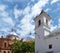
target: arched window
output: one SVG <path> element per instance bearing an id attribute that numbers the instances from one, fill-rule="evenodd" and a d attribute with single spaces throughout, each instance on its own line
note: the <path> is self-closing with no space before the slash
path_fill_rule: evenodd
<path id="1" fill-rule="evenodd" d="M 6 53 L 6 51 L 3 52 Z"/>
<path id="2" fill-rule="evenodd" d="M 7 47 L 6 41 L 4 44 L 4 47 Z"/>
<path id="3" fill-rule="evenodd" d="M 46 23 L 48 26 L 48 20 L 46 18 Z"/>
<path id="4" fill-rule="evenodd" d="M 41 20 L 38 21 L 38 26 L 42 25 L 41 24 Z"/>
<path id="5" fill-rule="evenodd" d="M 10 53 L 9 50 L 8 53 Z"/>

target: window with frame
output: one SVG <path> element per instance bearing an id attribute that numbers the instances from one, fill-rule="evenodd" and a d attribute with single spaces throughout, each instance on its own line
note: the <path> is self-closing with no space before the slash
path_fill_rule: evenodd
<path id="1" fill-rule="evenodd" d="M 6 51 L 3 52 L 6 53 Z"/>
<path id="2" fill-rule="evenodd" d="M 52 44 L 49 44 L 49 49 L 52 49 Z"/>
<path id="3" fill-rule="evenodd" d="M 7 43 L 5 41 L 4 46 L 5 47 L 7 47 Z"/>
<path id="4" fill-rule="evenodd" d="M 38 26 L 42 25 L 41 24 L 41 20 L 38 21 Z"/>

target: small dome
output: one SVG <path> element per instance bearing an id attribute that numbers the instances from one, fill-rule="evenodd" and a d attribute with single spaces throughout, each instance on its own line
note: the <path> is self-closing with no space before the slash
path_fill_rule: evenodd
<path id="1" fill-rule="evenodd" d="M 15 35 L 9 34 L 9 36 L 8 34 L 6 38 L 13 40 L 16 40 L 14 39 L 19 40 L 19 37 Z"/>
<path id="2" fill-rule="evenodd" d="M 13 40 L 15 40 L 13 39 L 19 40 L 19 38 L 14 30 L 12 28 L 12 32 L 11 30 L 10 34 L 8 34 L 6 38 Z"/>
<path id="3" fill-rule="evenodd" d="M 13 35 L 17 35 L 14 31 L 9 34 Z"/>

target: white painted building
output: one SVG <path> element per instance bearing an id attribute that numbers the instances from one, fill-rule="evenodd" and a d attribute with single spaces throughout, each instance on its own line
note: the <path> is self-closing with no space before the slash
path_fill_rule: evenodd
<path id="1" fill-rule="evenodd" d="M 50 29 L 50 19 L 51 19 L 49 15 L 47 14 L 42 10 L 39 16 L 38 16 L 34 19 L 35 21 L 35 53 L 60 53 L 60 29 L 57 29 L 51 32 Z"/>

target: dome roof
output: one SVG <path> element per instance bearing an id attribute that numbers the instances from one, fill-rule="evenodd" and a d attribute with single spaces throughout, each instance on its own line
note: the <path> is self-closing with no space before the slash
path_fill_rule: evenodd
<path id="1" fill-rule="evenodd" d="M 17 35 L 14 31 L 9 34 L 13 35 Z"/>
<path id="2" fill-rule="evenodd" d="M 19 40 L 19 38 L 14 30 L 12 28 L 12 32 L 11 30 L 10 34 L 7 35 L 7 38 L 12 40 L 17 39 L 15 40 Z"/>
<path id="3" fill-rule="evenodd" d="M 12 27 L 10 34 L 11 35 L 17 35 L 14 29 Z"/>
<path id="4" fill-rule="evenodd" d="M 6 38 L 13 40 L 16 40 L 14 39 L 19 40 L 19 37 L 18 36 L 9 34 L 9 36 L 8 34 Z"/>

